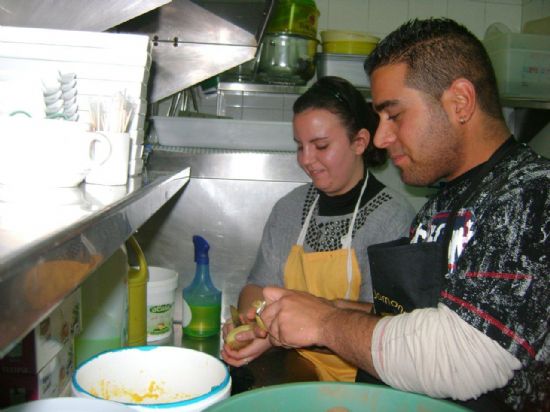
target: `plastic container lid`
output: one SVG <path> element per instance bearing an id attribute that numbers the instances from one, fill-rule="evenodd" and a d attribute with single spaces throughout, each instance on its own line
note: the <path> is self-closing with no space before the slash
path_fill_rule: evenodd
<path id="1" fill-rule="evenodd" d="M 323 42 L 346 41 L 360 41 L 372 43 L 378 43 L 380 40 L 380 38 L 363 32 L 357 31 L 331 30 L 327 30 L 325 31 L 321 31 L 320 35 Z"/>
<path id="2" fill-rule="evenodd" d="M 266 28 L 266 33 L 287 33 L 299 35 L 311 38 L 317 38 L 317 30 L 318 20 L 320 13 L 316 6 L 315 1 L 311 0 L 282 0 L 275 3 L 273 11 Z"/>
<path id="3" fill-rule="evenodd" d="M 379 38 L 363 32 L 335 30 L 321 31 L 322 45 L 323 53 L 350 54 L 367 55 L 374 49 L 379 41 Z"/>

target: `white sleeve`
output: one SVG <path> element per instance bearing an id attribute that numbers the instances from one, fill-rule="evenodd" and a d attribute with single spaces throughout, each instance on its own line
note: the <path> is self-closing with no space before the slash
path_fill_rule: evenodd
<path id="1" fill-rule="evenodd" d="M 515 370 L 521 367 L 520 361 L 491 339 L 467 323 L 446 306 L 440 303 L 437 308 L 417 309 L 410 313 L 382 318 L 375 327 L 372 340 L 372 354 L 374 366 L 382 381 L 391 386 L 402 390 L 426 394 L 433 397 L 460 400 L 474 399 L 491 390 L 504 386 L 512 377 Z"/>

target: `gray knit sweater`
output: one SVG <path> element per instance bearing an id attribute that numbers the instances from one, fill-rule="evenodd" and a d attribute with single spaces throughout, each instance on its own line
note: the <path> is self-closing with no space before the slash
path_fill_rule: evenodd
<path id="1" fill-rule="evenodd" d="M 360 300 L 372 303 L 372 285 L 367 253 L 367 247 L 373 244 L 384 242 L 409 235 L 410 225 L 415 214 L 414 209 L 402 195 L 391 189 L 384 186 L 371 175 L 362 199 L 369 199 L 359 209 L 354 228 L 352 246 L 355 250 L 362 276 L 361 283 Z M 246 282 L 261 286 L 273 285 L 284 286 L 284 269 L 290 249 L 297 241 L 299 234 L 308 212 L 319 191 L 311 184 L 306 184 L 293 190 L 278 201 L 275 205 L 264 228 L 262 239 L 254 265 Z M 319 202 L 315 208 L 305 241 L 304 248 L 306 252 L 334 250 L 341 248 L 340 238 L 347 233 L 352 216 L 352 212 L 337 216 L 319 216 Z"/>

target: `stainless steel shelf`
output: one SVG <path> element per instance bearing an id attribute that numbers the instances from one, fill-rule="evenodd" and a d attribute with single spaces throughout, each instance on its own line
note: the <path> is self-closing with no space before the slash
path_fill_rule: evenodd
<path id="1" fill-rule="evenodd" d="M 218 91 L 238 91 L 245 92 L 268 93 L 291 94 L 302 94 L 309 88 L 305 86 L 269 84 L 234 82 L 220 82 L 218 85 Z"/>
<path id="2" fill-rule="evenodd" d="M 3 196 L 0 206 L 0 303 L 0 357 L 5 354 L 56 307 L 65 297 L 73 291 L 144 223 L 186 185 L 190 176 L 190 169 L 186 168 L 178 172 L 151 178 L 147 174 L 130 180 L 126 186 L 104 186 L 83 184 L 78 188 L 44 191 L 27 196 L 22 192 L 6 201 L 7 192 L 0 192 Z"/>
<path id="3" fill-rule="evenodd" d="M 509 98 L 502 98 L 502 104 L 504 107 L 517 108 L 540 109 L 546 110 L 550 110 L 550 101 L 535 100 L 531 99 Z"/>
<path id="4" fill-rule="evenodd" d="M 268 84 L 255 83 L 233 82 L 220 82 L 218 85 L 218 92 L 233 91 L 251 93 L 262 93 L 285 94 L 294 94 L 301 95 L 308 89 L 308 85 L 290 85 Z M 371 99 L 371 93 L 369 88 L 358 88 L 367 99 Z"/>
<path id="5" fill-rule="evenodd" d="M 237 91 L 253 93 L 268 93 L 291 94 L 302 94 L 309 88 L 305 86 L 284 85 L 270 84 L 242 83 L 240 82 L 220 82 L 218 85 L 218 92 L 229 91 Z M 517 108 L 522 108 L 545 109 L 550 110 L 550 100 L 546 101 L 529 99 L 513 98 L 503 98 L 502 103 L 504 107 Z M 371 99 L 371 91 L 367 88 L 358 88 L 367 99 Z"/>

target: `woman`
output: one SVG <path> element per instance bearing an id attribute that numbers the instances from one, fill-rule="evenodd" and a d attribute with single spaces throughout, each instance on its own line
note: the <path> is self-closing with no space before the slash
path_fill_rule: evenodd
<path id="1" fill-rule="evenodd" d="M 313 182 L 295 189 L 278 201 L 268 219 L 255 263 L 239 298 L 239 308 L 244 319 L 253 320 L 252 301 L 262 299 L 262 288 L 270 284 L 309 292 L 324 298 L 337 301 L 340 306 L 370 309 L 370 305 L 358 305 L 357 301 L 372 302 L 372 288 L 366 250 L 369 245 L 395 239 L 406 234 L 415 212 L 404 198 L 378 181 L 366 168 L 382 165 L 386 159 L 386 151 L 375 148 L 372 141 L 378 122 L 377 116 L 358 90 L 347 81 L 337 77 L 322 77 L 294 103 L 293 133 L 297 146 L 297 161 Z M 320 380 L 355 381 L 356 368 L 338 357 L 320 348 L 300 350 L 300 354 L 313 362 Z M 224 360 L 231 365 L 240 366 L 259 356 L 271 346 L 263 331 L 256 327 L 253 332 L 244 332 L 237 335 L 237 340 L 254 340 L 249 345 L 235 352 L 226 344 L 221 352 Z M 224 337 L 233 326 L 227 323 L 224 327 Z"/>

